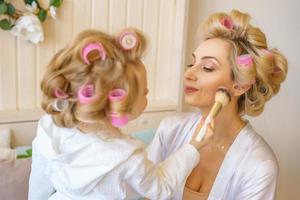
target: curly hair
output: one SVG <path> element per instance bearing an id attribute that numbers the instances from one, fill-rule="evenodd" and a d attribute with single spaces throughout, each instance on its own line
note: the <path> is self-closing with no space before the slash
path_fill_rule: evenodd
<path id="1" fill-rule="evenodd" d="M 250 24 L 251 15 L 235 10 L 228 14 L 224 13 L 216 13 L 210 16 L 200 28 L 201 36 L 201 40 L 206 40 L 214 38 L 221 38 L 230 43 L 232 47 L 229 60 L 232 67 L 232 78 L 239 86 L 251 85 L 250 89 L 238 98 L 238 109 L 240 114 L 246 114 L 250 116 L 257 116 L 263 111 L 265 103 L 280 90 L 280 85 L 286 78 L 288 67 L 287 61 L 284 55 L 276 49 L 268 49 L 267 40 L 265 34 L 257 27 Z M 254 65 L 252 68 L 247 68 L 239 67 L 236 62 L 237 57 L 244 54 L 249 54 L 252 56 Z M 228 24 L 224 24 L 224 20 L 228 20 Z"/>
<path id="2" fill-rule="evenodd" d="M 137 38 L 137 45 L 132 49 L 128 50 L 121 48 L 117 37 L 95 30 L 87 30 L 80 33 L 64 48 L 54 55 L 48 66 L 41 83 L 42 96 L 42 107 L 46 113 L 51 114 L 54 121 L 58 126 L 70 128 L 75 127 L 78 123 L 83 122 L 91 123 L 100 121 L 107 118 L 107 113 L 112 111 L 120 115 L 131 112 L 132 107 L 135 102 L 141 88 L 139 87 L 138 80 L 139 73 L 138 68 L 142 66 L 141 59 L 146 47 L 146 40 L 143 34 L 134 29 L 126 29 L 121 32 L 128 31 L 133 32 Z M 77 93 L 80 87 L 86 84 L 94 84 L 94 92 L 98 97 L 96 102 L 86 105 L 78 102 Z M 90 43 L 101 43 L 106 52 L 106 58 L 103 60 L 99 59 L 99 56 L 91 53 L 88 58 L 92 63 L 86 64 L 83 60 L 81 54 L 84 47 Z M 62 111 L 58 111 L 53 108 L 53 103 L 57 98 L 54 94 L 57 87 L 67 95 L 68 107 Z M 108 93 L 114 88 L 124 88 L 127 92 L 127 98 L 116 105 L 108 101 Z"/>

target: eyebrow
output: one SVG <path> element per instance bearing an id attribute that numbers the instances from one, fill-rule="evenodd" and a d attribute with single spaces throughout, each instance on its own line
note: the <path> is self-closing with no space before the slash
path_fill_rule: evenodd
<path id="1" fill-rule="evenodd" d="M 211 56 L 205 56 L 201 58 L 203 59 L 201 60 L 209 59 L 213 59 L 214 60 L 219 64 L 221 64 L 219 60 L 215 57 Z"/>
<path id="2" fill-rule="evenodd" d="M 219 64 L 221 64 L 219 60 L 215 57 L 211 56 L 204 56 L 200 59 L 202 60 L 209 59 L 213 59 L 214 60 Z M 196 60 L 196 57 L 194 53 L 192 53 L 193 58 Z"/>

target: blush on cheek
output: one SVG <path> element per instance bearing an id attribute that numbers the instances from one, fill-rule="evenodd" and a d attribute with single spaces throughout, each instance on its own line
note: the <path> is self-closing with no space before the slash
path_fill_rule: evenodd
<path id="1" fill-rule="evenodd" d="M 214 103 L 214 94 L 213 90 L 207 90 L 201 89 L 201 90 L 197 92 L 192 95 L 185 95 L 185 103 L 186 103 L 192 106 L 202 107 L 209 106 Z"/>

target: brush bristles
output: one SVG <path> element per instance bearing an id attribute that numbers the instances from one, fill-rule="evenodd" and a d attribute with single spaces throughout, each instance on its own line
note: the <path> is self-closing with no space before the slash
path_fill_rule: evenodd
<path id="1" fill-rule="evenodd" d="M 221 103 L 223 107 L 227 105 L 231 100 L 231 97 L 227 89 L 225 88 L 218 88 L 218 89 L 215 96 L 215 100 L 216 102 L 220 102 Z"/>

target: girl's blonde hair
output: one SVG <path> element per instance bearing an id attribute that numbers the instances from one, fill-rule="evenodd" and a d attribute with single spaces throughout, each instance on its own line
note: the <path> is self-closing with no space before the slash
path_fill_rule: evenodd
<path id="1" fill-rule="evenodd" d="M 230 62 L 232 66 L 232 78 L 238 85 L 243 86 L 251 85 L 250 89 L 244 94 L 239 97 L 238 102 L 238 108 L 240 113 L 252 116 L 257 116 L 263 111 L 265 103 L 275 94 L 280 90 L 280 85 L 286 78 L 288 66 L 286 58 L 276 49 L 268 49 L 266 37 L 264 33 L 257 27 L 251 25 L 249 14 L 233 10 L 230 14 L 222 13 L 216 13 L 210 16 L 206 22 L 200 27 L 201 37 L 202 40 L 206 40 L 214 38 L 220 38 L 229 42 L 232 47 L 230 54 Z M 252 68 L 239 67 L 236 62 L 238 55 L 249 54 L 252 56 L 254 65 Z"/>
<path id="2" fill-rule="evenodd" d="M 42 95 L 42 107 L 47 113 L 52 115 L 54 121 L 58 126 L 71 128 L 76 126 L 80 122 L 96 123 L 106 119 L 108 113 L 113 112 L 122 115 L 126 113 L 130 113 L 133 106 L 141 89 L 138 83 L 139 72 L 138 68 L 143 66 L 141 61 L 141 57 L 146 47 L 146 41 L 143 34 L 134 29 L 126 29 L 121 32 L 128 31 L 133 32 L 136 36 L 138 42 L 134 48 L 129 50 L 123 49 L 117 37 L 112 36 L 96 30 L 87 30 L 80 33 L 64 48 L 59 51 L 51 60 L 44 75 L 41 85 Z M 106 52 L 106 59 L 102 60 L 92 54 L 89 56 L 90 64 L 84 62 L 81 54 L 84 47 L 90 43 L 101 43 Z M 87 84 L 94 84 L 94 93 L 99 96 L 96 102 L 86 105 L 82 104 L 78 102 L 77 93 L 80 87 Z M 108 99 L 108 94 L 111 90 L 117 88 L 121 88 L 127 90 L 127 98 L 123 101 L 114 106 Z M 67 97 L 68 105 L 66 109 L 58 111 L 53 108 L 54 103 L 57 98 L 54 94 L 57 87 L 69 96 Z"/>

